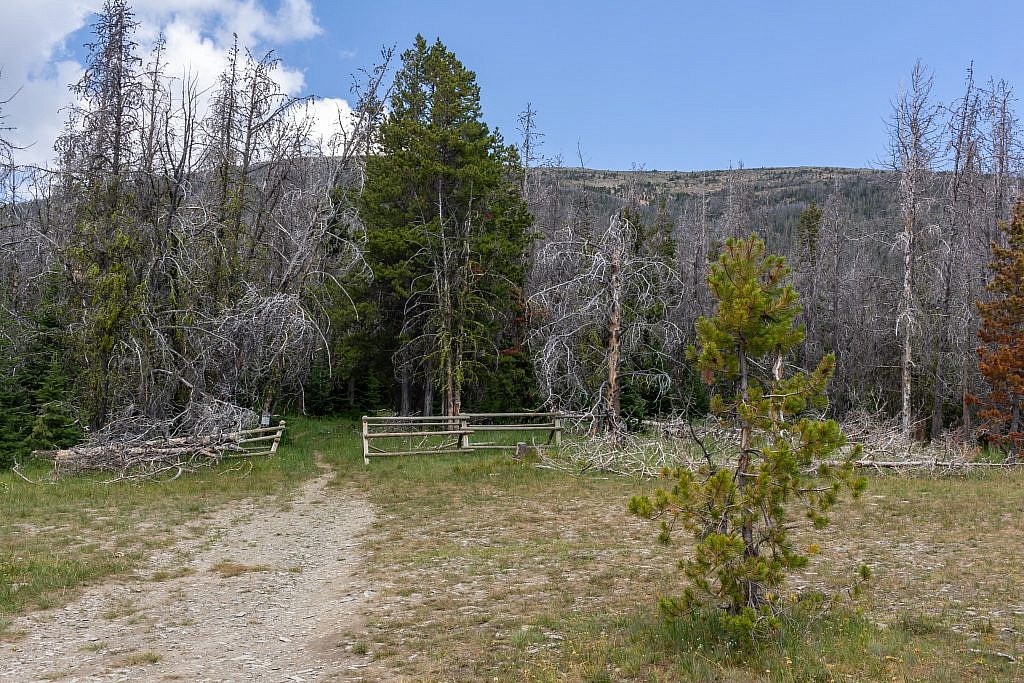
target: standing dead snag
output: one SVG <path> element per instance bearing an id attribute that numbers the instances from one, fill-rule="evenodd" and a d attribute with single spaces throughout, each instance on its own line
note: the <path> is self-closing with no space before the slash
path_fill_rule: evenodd
<path id="1" fill-rule="evenodd" d="M 695 535 L 695 556 L 682 564 L 690 583 L 681 599 L 662 600 L 662 607 L 670 616 L 686 613 L 701 605 L 728 604 L 727 625 L 744 638 L 776 623 L 779 595 L 786 571 L 806 565 L 807 557 L 797 552 L 789 535 L 794 509 L 799 506 L 816 529 L 829 523 L 824 513 L 836 503 L 845 484 L 858 493 L 864 482 L 854 479 L 849 461 L 837 467 L 815 464 L 827 459 L 846 442 L 837 422 L 817 417 L 826 406 L 825 388 L 834 368 L 834 357 L 827 354 L 813 371 L 786 373 L 786 359 L 804 339 L 804 329 L 794 323 L 800 309 L 783 258 L 767 254 L 764 242 L 755 235 L 743 240 L 729 239 L 719 260 L 712 267 L 707 281 L 717 305 L 714 317 L 700 319 L 696 326 L 698 347 L 691 347 L 689 354 L 708 384 L 718 388 L 712 399 L 712 411 L 722 420 L 739 426 L 738 443 L 732 444 L 736 464 L 710 461 L 699 469 L 679 468 L 671 473 L 672 489 L 631 499 L 628 509 L 637 515 L 662 518 L 661 541 L 668 542 L 677 524 Z"/>
<path id="2" fill-rule="evenodd" d="M 611 216 L 607 228 L 591 236 L 586 227 L 570 224 L 537 252 L 535 268 L 541 271 L 538 278 L 549 282 L 531 297 L 530 306 L 539 321 L 531 337 L 539 380 L 550 406 L 593 412 L 606 432 L 621 427 L 620 395 L 625 382 L 650 383 L 666 389 L 670 378 L 662 369 L 644 364 L 640 356 L 664 356 L 679 342 L 679 330 L 664 313 L 678 304 L 677 274 L 671 263 L 661 255 L 650 252 L 636 219 L 621 210 Z"/>
<path id="3" fill-rule="evenodd" d="M 932 180 L 932 167 L 936 155 L 935 140 L 938 110 L 930 101 L 932 77 L 920 60 L 912 70 L 910 86 L 901 93 L 893 104 L 890 145 L 891 167 L 898 173 L 901 229 L 898 239 L 903 255 L 903 272 L 896 331 L 900 339 L 901 399 L 901 419 L 905 438 L 910 436 L 913 422 L 912 381 L 914 366 L 914 347 L 920 322 L 915 293 L 915 281 L 919 255 L 920 232 L 925 212 L 925 203 Z"/>

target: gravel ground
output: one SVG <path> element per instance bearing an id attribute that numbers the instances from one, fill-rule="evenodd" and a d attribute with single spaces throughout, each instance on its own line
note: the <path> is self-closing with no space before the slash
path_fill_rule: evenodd
<path id="1" fill-rule="evenodd" d="M 381 672 L 369 673 L 371 664 L 360 641 L 365 611 L 375 595 L 354 572 L 363 560 L 359 539 L 374 519 L 369 505 L 351 490 L 325 487 L 331 475 L 327 471 L 305 484 L 297 498 L 282 505 L 265 501 L 241 504 L 219 511 L 203 521 L 209 533 L 190 538 L 184 530 L 175 546 L 152 556 L 146 569 L 133 579 L 96 586 L 62 608 L 28 613 L 10 627 L 25 636 L 16 642 L 0 646 L 0 682 L 59 681 L 294 681 L 379 679 Z"/>

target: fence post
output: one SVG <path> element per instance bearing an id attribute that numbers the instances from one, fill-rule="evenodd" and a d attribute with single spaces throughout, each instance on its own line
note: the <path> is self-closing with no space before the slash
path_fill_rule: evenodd
<path id="1" fill-rule="evenodd" d="M 554 440 L 556 448 L 560 448 L 562 440 L 562 419 L 560 415 L 553 420 L 554 426 Z"/>
<path id="2" fill-rule="evenodd" d="M 459 417 L 459 429 L 463 432 L 459 436 L 459 447 L 463 450 L 470 450 L 470 434 L 468 433 L 469 427 L 469 416 L 460 414 Z"/>
<path id="3" fill-rule="evenodd" d="M 279 423 L 275 438 L 272 442 L 269 455 L 273 455 L 276 454 L 279 445 L 282 438 L 283 432 L 285 428 L 286 423 L 283 419 Z"/>
<path id="4" fill-rule="evenodd" d="M 368 425 L 367 416 L 362 416 L 362 427 L 361 431 L 362 435 L 362 442 L 364 465 L 369 465 L 369 450 L 368 429 Z"/>

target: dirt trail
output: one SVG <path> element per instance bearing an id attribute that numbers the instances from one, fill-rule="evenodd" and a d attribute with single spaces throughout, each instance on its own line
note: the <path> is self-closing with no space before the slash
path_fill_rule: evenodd
<path id="1" fill-rule="evenodd" d="M 294 500 L 282 505 L 261 500 L 235 505 L 210 516 L 203 523 L 216 531 L 197 539 L 184 539 L 171 549 L 154 555 L 139 579 L 96 586 L 65 607 L 26 614 L 11 625 L 26 636 L 15 643 L 0 646 L 0 683 L 46 680 L 72 681 L 275 681 L 358 680 L 377 677 L 366 672 L 369 661 L 358 644 L 363 610 L 374 594 L 353 575 L 362 558 L 358 539 L 374 519 L 368 504 L 353 493 L 338 489 L 324 490 L 331 475 L 325 469 L 319 477 L 305 484 Z"/>

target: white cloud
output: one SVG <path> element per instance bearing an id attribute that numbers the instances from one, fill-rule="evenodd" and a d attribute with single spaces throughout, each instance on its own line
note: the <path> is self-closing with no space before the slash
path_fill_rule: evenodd
<path id="1" fill-rule="evenodd" d="M 318 98 L 307 105 L 307 115 L 313 119 L 311 137 L 316 141 L 320 141 L 325 149 L 329 148 L 333 137 L 341 131 L 343 125 L 346 129 L 350 129 L 353 122 L 353 112 L 349 104 L 346 100 L 338 98 Z"/>
<path id="2" fill-rule="evenodd" d="M 64 45 L 65 38 L 83 25 L 95 2 L 68 2 L 59 0 L 13 1 L 0 3 L 0 99 L 5 99 L 16 91 L 17 95 L 5 106 L 6 124 L 17 128 L 8 135 L 14 143 L 25 148 L 17 156 L 24 163 L 44 163 L 52 157 L 54 140 L 61 129 L 63 116 L 58 112 L 74 99 L 66 86 L 79 79 L 81 66 L 68 59 Z"/>
<path id="3" fill-rule="evenodd" d="M 11 140 L 22 149 L 15 155 L 20 164 L 44 165 L 54 157 L 53 144 L 63 128 L 66 116 L 65 109 L 74 99 L 66 84 L 78 82 L 82 74 L 82 66 L 75 61 L 65 60 L 52 65 L 50 78 L 29 78 L 5 108 L 6 123 L 15 129 L 9 133 Z M 8 87 L 14 87 L 5 70 L 3 81 L 6 97 Z"/>
<path id="4" fill-rule="evenodd" d="M 6 106 L 7 124 L 16 127 L 12 140 L 27 148 L 17 155 L 21 163 L 45 164 L 53 158 L 53 144 L 63 125 L 65 114 L 60 111 L 74 100 L 67 86 L 79 80 L 83 67 L 70 57 L 66 44 L 69 37 L 92 20 L 92 13 L 100 8 L 102 0 L 1 0 L 0 5 L 0 100 L 21 88 L 16 98 Z M 136 0 L 132 4 L 140 25 L 136 36 L 143 59 L 161 31 L 165 34 L 168 75 L 179 76 L 188 73 L 195 77 L 201 90 L 211 89 L 224 65 L 227 51 L 237 33 L 240 44 L 258 53 L 285 43 L 310 39 L 321 32 L 309 0 L 172 0 Z M 294 95 L 301 93 L 305 84 L 302 70 L 283 63 L 274 76 L 284 92 Z M 325 116 L 334 111 L 320 99 L 312 109 Z M 348 107 L 343 100 L 332 100 Z M 318 130 L 328 124 L 318 124 Z"/>

